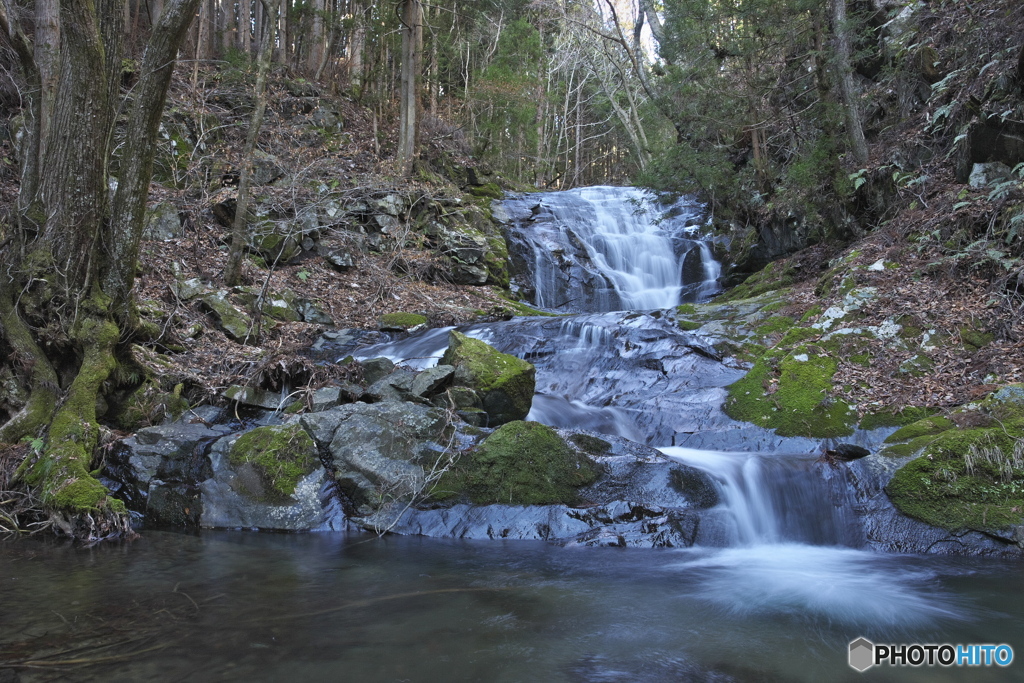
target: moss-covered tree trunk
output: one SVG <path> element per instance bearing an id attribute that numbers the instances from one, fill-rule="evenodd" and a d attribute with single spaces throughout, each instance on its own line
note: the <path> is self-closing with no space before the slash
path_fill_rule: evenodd
<path id="1" fill-rule="evenodd" d="M 138 333 L 131 293 L 156 134 L 176 53 L 199 0 L 178 0 L 167 5 L 143 59 L 143 72 L 130 109 L 121 182 L 111 205 L 108 172 L 120 87 L 124 10 L 121 0 L 59 0 L 61 33 L 58 86 L 47 120 L 27 117 L 27 138 L 35 141 L 21 160 L 31 180 L 21 185 L 18 212 L 0 236 L 0 261 L 7 266 L 0 277 L 0 366 L 16 389 L 0 399 L 0 442 L 13 442 L 29 437 L 34 451 L 18 469 L 18 479 L 34 490 L 56 528 L 75 538 L 93 540 L 131 533 L 124 508 L 91 473 L 100 431 L 97 406 L 104 406 L 103 395 L 118 387 L 118 366 L 132 363 L 129 345 Z M 13 39 L 26 83 L 38 83 L 40 73 L 18 21 L 0 10 L 0 27 Z M 30 112 L 41 113 L 42 107 L 30 100 Z M 46 145 L 37 144 L 42 130 L 47 130 Z"/>

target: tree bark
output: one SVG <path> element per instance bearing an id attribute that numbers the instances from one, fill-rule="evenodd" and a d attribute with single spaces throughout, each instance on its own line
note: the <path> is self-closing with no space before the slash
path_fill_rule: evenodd
<path id="1" fill-rule="evenodd" d="M 420 65 L 422 50 L 422 5 L 420 0 L 403 0 L 402 17 L 402 61 L 400 95 L 400 106 L 401 110 L 398 149 L 396 158 L 399 169 L 407 177 L 412 175 L 417 149 L 417 125 L 420 106 L 418 93 Z"/>
<path id="2" fill-rule="evenodd" d="M 852 153 L 857 163 L 863 166 L 868 161 L 868 151 L 861 119 L 851 63 L 851 50 L 850 29 L 847 21 L 846 0 L 830 0 L 831 5 L 837 68 L 847 130 Z"/>
<path id="3" fill-rule="evenodd" d="M 131 288 L 156 134 L 174 59 L 199 0 L 175 0 L 169 3 L 152 35 L 129 119 L 122 180 L 110 209 L 107 171 L 119 94 L 126 0 L 59 0 L 59 14 L 62 31 L 58 85 L 47 121 L 49 136 L 45 149 L 21 160 L 25 166 L 38 168 L 38 183 L 21 185 L 19 207 L 23 207 L 22 222 L 36 228 L 19 232 L 0 246 L 0 262 L 7 264 L 0 279 L 0 337 L 14 355 L 6 359 L 29 394 L 23 406 L 0 426 L 0 440 L 12 442 L 31 435 L 43 444 L 18 468 L 17 479 L 34 489 L 57 528 L 74 537 L 92 540 L 131 533 L 123 503 L 110 497 L 102 484 L 89 473 L 98 439 L 97 404 L 119 362 L 129 362 L 124 350 L 135 332 L 118 310 L 130 307 Z M 29 43 L 0 7 L 0 25 L 11 36 L 27 80 L 40 82 Z M 38 112 L 39 90 L 29 93 L 30 112 Z"/>
<path id="4" fill-rule="evenodd" d="M 267 82 L 273 55 L 274 36 L 272 32 L 262 37 L 258 61 L 257 79 L 255 85 L 256 105 L 252 114 L 244 148 L 232 232 L 230 251 L 224 274 L 225 285 L 232 286 L 240 284 L 241 280 L 243 259 L 247 242 L 248 208 L 254 154 L 267 103 Z M 277 14 L 280 0 L 264 0 L 263 4 L 268 18 L 266 25 L 272 27 L 276 25 Z"/>

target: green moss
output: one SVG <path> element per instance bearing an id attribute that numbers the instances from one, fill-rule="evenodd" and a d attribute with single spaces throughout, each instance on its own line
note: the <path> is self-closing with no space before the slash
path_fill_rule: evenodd
<path id="1" fill-rule="evenodd" d="M 891 409 L 865 415 L 860 422 L 860 428 L 868 430 L 886 427 L 902 427 L 929 417 L 934 410 L 929 408 L 910 406 L 899 410 Z"/>
<path id="2" fill-rule="evenodd" d="M 822 306 L 818 305 L 814 305 L 807 311 L 803 315 L 800 319 L 800 322 L 808 322 L 822 314 L 823 310 Z"/>
<path id="3" fill-rule="evenodd" d="M 420 325 L 426 325 L 427 319 L 424 315 L 402 312 L 396 312 L 383 315 L 379 320 L 379 327 L 383 330 L 398 330 L 405 331 Z"/>
<path id="4" fill-rule="evenodd" d="M 755 332 L 762 336 L 768 336 L 775 333 L 784 332 L 793 327 L 794 323 L 792 318 L 785 316 L 773 316 L 756 328 Z"/>
<path id="5" fill-rule="evenodd" d="M 955 425 L 952 421 L 945 417 L 937 415 L 932 415 L 916 421 L 903 427 L 892 434 L 886 439 L 885 443 L 896 443 L 908 441 L 923 436 L 933 436 L 955 427 Z"/>
<path id="6" fill-rule="evenodd" d="M 745 281 L 719 297 L 716 301 L 721 302 L 742 300 L 773 291 L 781 290 L 792 285 L 795 281 L 795 271 L 789 263 L 782 261 L 777 261 L 771 263 L 762 270 L 752 275 Z"/>
<path id="7" fill-rule="evenodd" d="M 229 454 L 229 460 L 234 466 L 250 465 L 259 477 L 263 490 L 247 490 L 252 496 L 276 502 L 286 502 L 295 491 L 296 486 L 301 479 L 315 470 L 320 465 L 314 441 L 299 424 L 284 427 L 266 426 L 257 428 L 243 434 L 233 445 Z"/>
<path id="8" fill-rule="evenodd" d="M 482 341 L 468 337 L 452 329 L 449 335 L 449 345 L 439 363 L 455 366 L 455 384 L 473 389 L 483 398 L 483 407 L 491 419 L 491 425 L 521 419 L 529 412 L 535 387 L 535 369 L 533 365 L 512 355 L 502 353 Z"/>
<path id="9" fill-rule="evenodd" d="M 511 315 L 527 317 L 541 316 L 546 317 L 559 317 L 560 314 L 538 310 L 524 303 L 507 298 L 504 298 L 503 302 L 497 305 L 491 310 L 489 314 L 501 316 L 504 315 Z"/>
<path id="10" fill-rule="evenodd" d="M 932 525 L 952 530 L 974 529 L 983 531 L 1001 529 L 1024 522 L 1024 467 L 1012 467 L 1009 477 L 998 471 L 997 464 L 985 460 L 969 464 L 962 454 L 937 455 L 930 453 L 912 461 L 898 471 L 886 487 L 886 491 L 895 506 L 903 513 Z M 1011 457 L 1012 451 L 989 440 L 992 435 L 973 435 L 972 439 L 978 453 L 987 451 L 995 459 Z"/>
<path id="11" fill-rule="evenodd" d="M 830 395 L 832 380 L 837 368 L 837 361 L 830 357 L 816 354 L 813 349 L 805 346 L 785 355 L 767 354 L 758 360 L 747 375 L 729 387 L 729 397 L 723 406 L 728 416 L 775 430 L 780 436 L 801 436 L 829 438 L 852 434 L 856 416 L 845 402 L 833 399 Z"/>
<path id="12" fill-rule="evenodd" d="M 569 438 L 575 445 L 590 455 L 602 455 L 610 451 L 611 445 L 609 442 L 594 436 L 586 434 L 572 434 Z"/>
<path id="13" fill-rule="evenodd" d="M 991 343 L 995 338 L 993 334 L 980 331 L 967 326 L 959 327 L 960 337 L 965 349 L 969 352 L 975 352 Z"/>
<path id="14" fill-rule="evenodd" d="M 496 184 L 492 182 L 483 185 L 471 187 L 469 191 L 471 195 L 478 198 L 497 199 L 501 199 L 504 195 L 500 187 Z"/>
<path id="15" fill-rule="evenodd" d="M 767 313 L 776 312 L 786 307 L 787 306 L 787 302 L 780 300 L 768 304 L 764 306 L 761 310 L 762 312 Z"/>
<path id="16" fill-rule="evenodd" d="M 695 315 L 697 312 L 696 306 L 690 303 L 686 303 L 681 305 L 677 307 L 677 312 L 681 315 Z"/>
<path id="17" fill-rule="evenodd" d="M 703 323 L 681 319 L 677 321 L 679 328 L 685 331 L 693 331 L 699 329 L 703 326 Z"/>
<path id="18" fill-rule="evenodd" d="M 806 341 L 817 338 L 821 335 L 821 331 L 808 327 L 794 327 L 787 332 L 778 343 L 775 347 L 783 349 L 794 347 Z"/>
<path id="19" fill-rule="evenodd" d="M 514 421 L 502 426 L 483 441 L 478 448 L 462 456 L 453 469 L 444 476 L 433 494 L 435 498 L 457 492 L 463 492 L 476 504 L 500 503 L 518 505 L 575 504 L 579 499 L 579 488 L 594 482 L 600 470 L 596 464 L 563 441 L 553 429 L 535 422 Z"/>

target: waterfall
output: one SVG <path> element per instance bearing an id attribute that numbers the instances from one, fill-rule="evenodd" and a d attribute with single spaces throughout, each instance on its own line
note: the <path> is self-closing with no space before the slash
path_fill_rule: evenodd
<path id="1" fill-rule="evenodd" d="M 528 288 L 533 290 L 533 301 L 538 308 L 564 312 L 590 312 L 668 308 L 686 300 L 705 298 L 716 291 L 720 267 L 711 254 L 709 246 L 696 235 L 701 226 L 702 206 L 686 198 L 669 207 L 661 206 L 653 195 L 637 188 L 593 187 L 557 193 L 533 194 L 504 202 L 513 216 L 514 228 L 508 236 L 517 262 L 530 271 Z"/>
<path id="2" fill-rule="evenodd" d="M 712 540 L 716 545 L 749 546 L 798 542 L 819 545 L 862 546 L 864 539 L 857 520 L 849 513 L 849 501 L 834 499 L 845 490 L 831 488 L 828 482 L 814 471 L 814 458 L 810 456 L 784 456 L 767 454 L 713 451 L 673 447 L 659 449 L 674 459 L 707 472 L 715 482 L 721 499 L 720 507 L 724 517 L 721 536 Z"/>

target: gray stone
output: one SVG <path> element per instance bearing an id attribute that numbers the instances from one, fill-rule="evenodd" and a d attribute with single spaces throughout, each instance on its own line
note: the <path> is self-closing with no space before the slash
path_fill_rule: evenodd
<path id="1" fill-rule="evenodd" d="M 228 399 L 242 404 L 269 410 L 280 410 L 288 397 L 278 392 L 271 392 L 252 387 L 245 387 L 234 385 L 224 391 L 223 396 Z"/>
<path id="2" fill-rule="evenodd" d="M 336 387 L 323 387 L 313 392 L 311 399 L 312 410 L 315 412 L 323 411 L 341 404 L 341 388 Z"/>
<path id="3" fill-rule="evenodd" d="M 383 357 L 379 357 L 360 361 L 363 371 L 363 377 L 368 385 L 373 384 L 383 377 L 393 372 L 396 366 L 390 359 Z"/>
<path id="4" fill-rule="evenodd" d="M 336 246 L 330 246 L 322 243 L 317 246 L 317 253 L 334 269 L 340 272 L 346 272 L 356 266 L 355 259 L 351 252 L 344 248 Z"/>
<path id="5" fill-rule="evenodd" d="M 201 305 L 212 317 L 216 326 L 231 339 L 240 343 L 244 343 L 255 340 L 250 339 L 251 320 L 248 315 L 228 300 L 228 293 L 224 290 L 202 296 Z"/>
<path id="6" fill-rule="evenodd" d="M 381 211 L 390 216 L 396 217 L 402 215 L 407 205 L 406 201 L 397 194 L 390 194 L 376 201 L 375 206 Z"/>
<path id="7" fill-rule="evenodd" d="M 334 324 L 333 318 L 322 310 L 311 301 L 304 298 L 297 298 L 294 303 L 295 308 L 303 321 L 311 324 L 330 325 Z"/>
<path id="8" fill-rule="evenodd" d="M 210 291 L 211 287 L 200 278 L 192 278 L 187 280 L 175 282 L 173 286 L 176 296 L 183 301 L 188 301 Z"/>
<path id="9" fill-rule="evenodd" d="M 983 189 L 988 187 L 995 182 L 1003 181 L 1011 177 L 1012 173 L 1012 169 L 1007 165 L 1001 162 L 991 162 L 989 163 L 977 163 L 973 165 L 969 179 L 969 185 L 974 188 Z"/>
<path id="10" fill-rule="evenodd" d="M 183 233 L 181 220 L 176 206 L 169 202 L 161 202 L 151 209 L 147 209 L 144 220 L 143 239 L 148 240 L 157 240 L 166 241 L 182 237 Z"/>
<path id="11" fill-rule="evenodd" d="M 412 383 L 409 391 L 415 396 L 428 397 L 433 395 L 451 381 L 455 371 L 455 367 L 448 365 L 439 365 L 432 368 L 429 368 L 417 374 Z"/>

